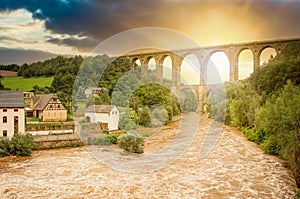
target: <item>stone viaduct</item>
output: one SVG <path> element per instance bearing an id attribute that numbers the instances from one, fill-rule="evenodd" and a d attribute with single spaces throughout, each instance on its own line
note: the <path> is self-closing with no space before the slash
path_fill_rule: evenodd
<path id="1" fill-rule="evenodd" d="M 210 57 L 216 52 L 224 52 L 227 56 L 230 63 L 230 81 L 234 81 L 238 80 L 238 60 L 239 56 L 242 51 L 247 49 L 251 51 L 253 56 L 253 71 L 257 70 L 260 66 L 260 56 L 263 50 L 267 48 L 273 48 L 276 52 L 278 54 L 290 43 L 294 41 L 300 41 L 300 38 L 295 38 L 291 39 L 270 40 L 262 41 L 258 41 L 243 43 L 237 43 L 222 45 L 205 47 L 201 48 L 183 49 L 171 51 L 168 51 L 156 49 L 142 49 L 131 52 L 125 55 L 130 61 L 132 67 L 134 67 L 136 60 L 140 60 L 143 74 L 148 74 L 148 64 L 150 59 L 154 58 L 156 62 L 156 73 L 157 77 L 163 78 L 163 64 L 164 60 L 168 55 L 172 61 L 172 82 L 173 86 L 181 86 L 180 78 L 181 64 L 184 58 L 185 57 L 190 54 L 194 54 L 198 58 L 200 65 L 200 86 L 206 86 L 207 68 L 208 62 Z"/>

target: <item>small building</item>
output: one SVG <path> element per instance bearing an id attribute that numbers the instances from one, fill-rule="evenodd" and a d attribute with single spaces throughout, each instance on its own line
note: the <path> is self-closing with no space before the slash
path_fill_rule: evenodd
<path id="1" fill-rule="evenodd" d="M 93 87 L 87 87 L 89 88 L 85 89 L 85 95 L 87 99 L 89 96 L 100 94 L 101 91 L 108 91 L 108 90 L 107 88 Z"/>
<path id="2" fill-rule="evenodd" d="M 33 117 L 33 110 L 34 109 L 30 108 L 32 103 L 32 100 L 34 96 L 34 93 L 32 92 L 23 92 L 24 100 L 25 111 L 25 115 L 29 117 Z"/>
<path id="3" fill-rule="evenodd" d="M 14 133 L 14 132 L 21 133 L 25 133 L 25 117 L 24 104 L 23 93 L 20 91 L 11 91 L 1 90 L 0 93 L 0 137 L 5 137 L 12 138 Z"/>
<path id="4" fill-rule="evenodd" d="M 30 108 L 33 109 L 33 117 L 39 118 L 41 121 L 48 122 L 62 122 L 67 120 L 67 111 L 66 109 L 56 94 L 38 94 L 34 96 L 33 95 L 32 102 Z"/>
<path id="5" fill-rule="evenodd" d="M 96 123 L 100 123 L 100 125 L 102 129 L 106 129 L 110 131 L 113 130 L 118 130 L 119 118 L 119 110 L 113 105 L 91 105 L 86 108 L 85 115 L 87 122 Z"/>

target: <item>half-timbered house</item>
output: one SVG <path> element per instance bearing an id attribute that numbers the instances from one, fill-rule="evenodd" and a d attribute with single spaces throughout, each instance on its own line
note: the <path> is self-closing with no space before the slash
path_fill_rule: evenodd
<path id="1" fill-rule="evenodd" d="M 42 121 L 46 121 L 44 122 L 51 121 L 66 121 L 67 119 L 67 111 L 66 109 L 61 102 L 56 94 L 38 94 L 33 97 L 31 108 L 33 109 L 33 116 L 40 119 Z"/>

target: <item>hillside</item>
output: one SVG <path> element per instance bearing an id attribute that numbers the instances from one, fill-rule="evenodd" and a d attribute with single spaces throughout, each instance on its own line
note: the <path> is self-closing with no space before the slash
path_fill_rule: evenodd
<path id="1" fill-rule="evenodd" d="M 2 84 L 6 87 L 4 88 L 9 88 L 12 90 L 31 91 L 33 88 L 33 86 L 37 85 L 40 87 L 50 86 L 52 81 L 54 77 L 34 77 L 30 78 L 16 77 L 4 77 L 2 81 Z"/>

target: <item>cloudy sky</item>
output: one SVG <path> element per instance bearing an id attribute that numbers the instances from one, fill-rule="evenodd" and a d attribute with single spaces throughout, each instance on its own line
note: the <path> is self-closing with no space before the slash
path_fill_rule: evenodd
<path id="1" fill-rule="evenodd" d="M 0 0 L 0 63 L 19 63 L 30 62 L 61 54 L 65 55 L 86 54 L 102 41 L 120 32 L 134 28 L 149 27 L 160 27 L 175 30 L 192 38 L 203 46 L 250 41 L 300 37 L 300 1 L 294 0 L 200 0 L 130 0 L 126 1 L 118 0 Z"/>

